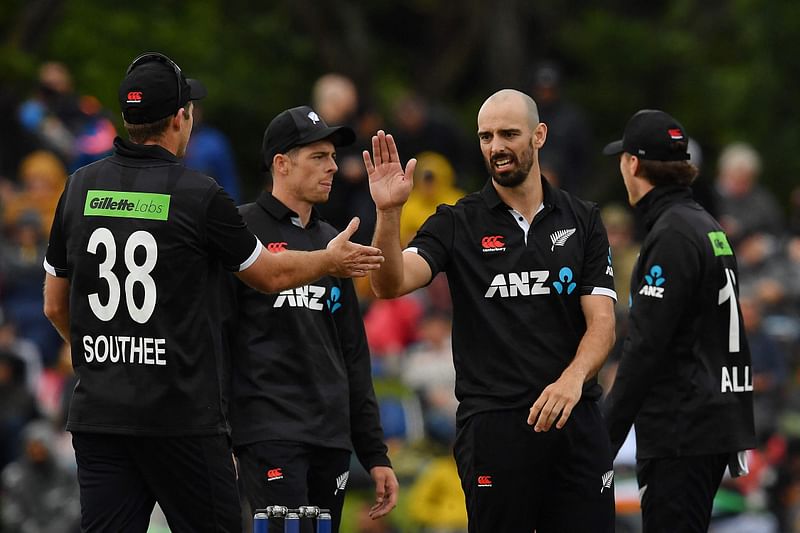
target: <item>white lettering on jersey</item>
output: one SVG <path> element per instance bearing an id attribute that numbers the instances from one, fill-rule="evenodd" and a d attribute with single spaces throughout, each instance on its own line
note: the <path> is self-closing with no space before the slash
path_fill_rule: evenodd
<path id="1" fill-rule="evenodd" d="M 549 275 L 549 271 L 529 271 L 531 272 L 509 273 L 507 279 L 505 274 L 497 274 L 493 279 L 485 294 L 484 298 L 492 298 L 498 293 L 501 298 L 522 296 L 545 295 L 550 293 L 550 288 L 543 286 Z"/>
<path id="2" fill-rule="evenodd" d="M 324 308 L 322 301 L 326 291 L 325 287 L 310 285 L 306 285 L 298 288 L 285 290 L 280 292 L 274 303 L 273 308 L 279 308 L 285 305 L 291 307 L 304 307 L 313 310 L 323 310 Z"/>
<path id="3" fill-rule="evenodd" d="M 736 393 L 743 392 L 748 392 L 753 391 L 753 386 L 752 375 L 750 370 L 750 366 L 739 367 L 733 366 L 729 368 L 723 366 L 721 372 L 721 393 L 732 392 Z"/>
<path id="4" fill-rule="evenodd" d="M 644 296 L 653 297 L 660 299 L 663 299 L 664 291 L 664 287 L 657 287 L 649 285 L 645 285 L 640 289 L 639 294 Z"/>
<path id="5" fill-rule="evenodd" d="M 84 354 L 84 358 L 87 363 L 95 362 L 100 363 L 124 363 L 154 366 L 166 366 L 166 339 L 160 338 L 117 336 L 107 336 L 101 335 L 94 337 L 86 335 L 82 339 Z"/>

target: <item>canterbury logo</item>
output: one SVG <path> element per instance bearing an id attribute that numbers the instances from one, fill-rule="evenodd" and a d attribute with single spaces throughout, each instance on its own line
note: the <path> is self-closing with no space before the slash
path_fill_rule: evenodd
<path id="1" fill-rule="evenodd" d="M 576 232 L 576 228 L 569 229 L 559 230 L 550 235 L 551 243 L 552 241 L 551 252 L 552 252 L 556 246 L 563 247 L 568 239 Z"/>
<path id="2" fill-rule="evenodd" d="M 267 471 L 267 481 L 272 481 L 276 480 L 283 479 L 282 469 L 280 468 L 275 468 Z"/>
<path id="3" fill-rule="evenodd" d="M 142 99 L 142 92 L 140 91 L 132 91 L 127 94 L 127 99 L 126 103 L 140 103 Z"/>
<path id="4" fill-rule="evenodd" d="M 483 252 L 490 252 L 505 251 L 505 245 L 503 240 L 505 236 L 497 235 L 491 236 L 484 236 L 481 240 L 481 244 Z"/>
<path id="5" fill-rule="evenodd" d="M 286 250 L 287 242 L 272 242 L 267 244 L 267 250 L 272 253 L 282 252 Z"/>
<path id="6" fill-rule="evenodd" d="M 336 480 L 337 489 L 335 490 L 334 495 L 336 495 L 340 490 L 343 491 L 345 490 L 349 477 L 349 471 L 347 471 L 337 477 Z"/>
<path id="7" fill-rule="evenodd" d="M 478 487 L 491 487 L 492 485 L 492 476 L 488 475 L 481 475 L 477 477 L 477 483 Z"/>
<path id="8" fill-rule="evenodd" d="M 602 481 L 602 486 L 600 491 L 601 495 L 606 488 L 611 488 L 613 480 L 614 474 L 613 470 L 611 470 L 603 474 L 601 479 Z"/>

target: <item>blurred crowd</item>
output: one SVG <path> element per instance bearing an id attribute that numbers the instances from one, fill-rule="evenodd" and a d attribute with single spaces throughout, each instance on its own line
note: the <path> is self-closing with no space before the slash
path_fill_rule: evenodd
<path id="1" fill-rule="evenodd" d="M 74 383 L 69 352 L 42 313 L 42 263 L 57 202 L 69 173 L 110 153 L 116 133 L 111 111 L 103 109 L 95 96 L 76 94 L 68 68 L 52 61 L 41 66 L 38 83 L 27 97 L 13 102 L 0 90 L 6 114 L 0 156 L 0 519 L 3 531 L 38 532 L 76 530 L 80 512 L 74 459 L 69 436 L 63 431 L 66 410 Z M 739 142 L 723 147 L 717 161 L 703 161 L 699 142 L 692 143 L 692 161 L 701 168 L 696 197 L 723 225 L 739 260 L 741 309 L 753 357 L 752 374 L 759 448 L 751 453 L 751 474 L 725 481 L 715 501 L 712 531 L 785 532 L 800 531 L 800 186 L 787 198 L 776 198 L 761 182 L 762 163 L 756 147 Z M 384 430 L 401 487 L 401 507 L 386 520 L 374 522 L 366 518 L 367 498 L 358 499 L 359 485 L 368 493 L 368 474 L 352 477 L 353 501 L 343 526 L 362 533 L 399 531 L 466 532 L 466 510 L 451 450 L 455 434 L 455 379 L 451 348 L 451 311 L 447 280 L 440 274 L 427 288 L 394 300 L 375 300 L 367 280 L 356 281 L 373 360 L 373 373 Z M 417 157 L 414 189 L 401 218 L 401 238 L 407 243 L 439 203 L 451 203 L 482 186 L 485 175 L 476 142 L 445 107 L 411 91 L 398 98 L 385 116 L 373 106 L 367 93 L 346 76 L 331 73 L 321 77 L 310 90 L 310 103 L 328 124 L 348 124 L 359 134 L 357 143 L 338 152 L 338 171 L 328 204 L 319 206 L 321 216 L 342 230 L 353 215 L 362 219 L 354 241 L 369 243 L 376 218 L 361 154 L 379 127 L 393 133 L 403 158 Z M 597 149 L 585 113 L 562 95 L 562 74 L 556 65 L 545 62 L 532 69 L 526 89 L 536 100 L 550 133 L 540 158 L 544 175 L 559 186 L 591 200 L 592 166 Z M 637 256 L 641 234 L 633 212 L 622 197 L 601 206 L 611 245 L 617 292 L 618 344 L 600 375 L 606 389 L 610 385 L 625 334 L 631 271 Z M 227 137 L 203 119 L 203 110 L 198 108 L 185 164 L 216 178 L 238 203 L 247 202 Z M 627 445 L 617 460 L 618 531 L 639 531 L 633 452 Z"/>

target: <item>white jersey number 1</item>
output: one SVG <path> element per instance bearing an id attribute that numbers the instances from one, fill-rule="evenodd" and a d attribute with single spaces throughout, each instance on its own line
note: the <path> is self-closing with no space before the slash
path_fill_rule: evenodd
<path id="1" fill-rule="evenodd" d="M 735 290 L 735 275 L 731 269 L 725 268 L 726 278 L 726 284 L 719 292 L 718 304 L 721 305 L 726 301 L 730 301 L 729 336 L 729 353 L 738 353 L 740 349 L 739 320 L 739 314 Z"/>

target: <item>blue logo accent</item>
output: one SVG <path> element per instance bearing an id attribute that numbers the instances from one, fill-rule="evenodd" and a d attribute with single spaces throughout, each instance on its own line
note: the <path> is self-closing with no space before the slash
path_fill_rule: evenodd
<path id="1" fill-rule="evenodd" d="M 645 275 L 645 279 L 648 285 L 654 286 L 658 287 L 665 283 L 665 279 L 663 276 L 663 271 L 661 265 L 653 265 L 650 270 L 649 274 Z"/>
<path id="2" fill-rule="evenodd" d="M 566 290 L 566 294 L 570 294 L 576 289 L 576 283 L 572 281 L 573 279 L 573 271 L 568 267 L 562 267 L 559 273 L 559 281 L 554 281 L 553 286 L 558 293 L 561 294 Z"/>
<path id="3" fill-rule="evenodd" d="M 607 260 L 609 266 L 612 266 L 612 262 L 611 249 L 609 245 L 608 252 Z"/>
<path id="4" fill-rule="evenodd" d="M 339 301 L 341 294 L 340 288 L 336 286 L 332 287 L 330 293 L 330 297 L 326 301 L 327 306 L 331 313 L 332 314 L 336 312 L 342 305 Z"/>

